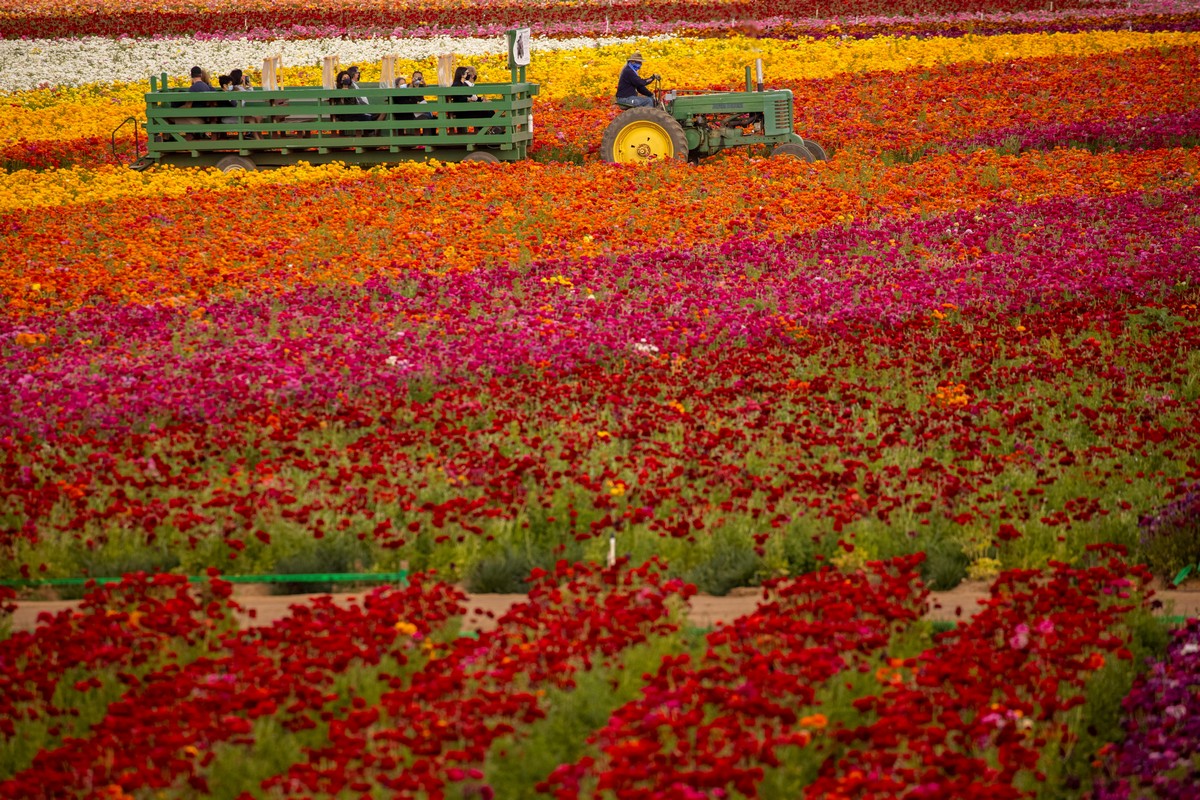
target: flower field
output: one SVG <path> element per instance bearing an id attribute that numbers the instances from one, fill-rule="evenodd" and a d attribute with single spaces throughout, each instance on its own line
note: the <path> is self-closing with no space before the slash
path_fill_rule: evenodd
<path id="1" fill-rule="evenodd" d="M 1196 775 L 1197 626 L 1166 631 L 1151 587 L 1200 562 L 1200 7 L 1196 2 L 1056 3 L 1034 11 L 1006 2 L 862 0 L 843 4 L 623 2 L 240 3 L 235 9 L 181 0 L 0 3 L 0 303 L 0 797 L 825 798 L 1189 797 Z M 398 53 L 397 71 L 434 73 L 439 53 L 455 52 L 487 81 L 508 80 L 501 32 L 516 22 L 533 28 L 536 135 L 529 160 L 502 165 L 432 161 L 365 170 L 339 164 L 240 173 L 126 166 L 137 144 L 125 119 L 142 115 L 149 74 L 255 67 L 279 51 L 287 85 L 319 84 L 321 55 L 336 53 L 377 82 L 383 53 Z M 763 59 L 767 86 L 793 91 L 798 132 L 826 147 L 831 160 L 808 164 L 747 148 L 695 163 L 611 166 L 598 158 L 617 71 L 634 48 L 669 87 L 738 90 L 746 64 Z M 228 576 L 400 572 L 410 579 L 348 604 L 319 599 L 268 625 L 239 626 Z M 120 577 L 28 631 L 9 631 L 7 607 L 46 580 Z M 930 594 L 968 579 L 991 581 L 990 600 L 947 632 L 922 619 Z M 689 597 L 761 585 L 757 610 L 709 631 L 686 624 Z M 466 590 L 528 593 L 488 630 L 465 636 Z"/>

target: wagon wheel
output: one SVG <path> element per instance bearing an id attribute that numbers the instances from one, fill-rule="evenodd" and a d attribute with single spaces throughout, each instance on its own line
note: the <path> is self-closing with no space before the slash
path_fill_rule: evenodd
<path id="1" fill-rule="evenodd" d="M 805 145 L 789 142 L 778 145 L 772 150 L 772 157 L 789 157 L 799 159 L 810 163 L 814 160 L 813 155 Z"/>
<path id="2" fill-rule="evenodd" d="M 815 161 L 828 161 L 828 156 L 825 150 L 817 143 L 811 140 L 804 139 L 804 146 L 810 151 Z"/>
<path id="3" fill-rule="evenodd" d="M 604 131 L 600 151 L 603 160 L 614 163 L 647 163 L 651 161 L 686 161 L 688 154 L 688 145 L 683 129 L 671 115 L 661 109 L 649 107 L 637 107 L 628 110 L 617 116 Z"/>
<path id="4" fill-rule="evenodd" d="M 491 152 L 483 151 L 473 151 L 461 160 L 465 162 L 499 163 L 500 159 Z"/>
<path id="5" fill-rule="evenodd" d="M 222 172 L 241 171 L 256 171 L 257 167 L 251 159 L 242 156 L 230 155 L 222 158 L 216 163 L 216 168 Z"/>

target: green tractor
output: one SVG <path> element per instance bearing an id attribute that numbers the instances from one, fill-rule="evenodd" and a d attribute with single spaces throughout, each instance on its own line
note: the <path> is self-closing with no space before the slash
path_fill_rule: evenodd
<path id="1" fill-rule="evenodd" d="M 625 109 L 604 130 L 600 152 L 603 160 L 614 163 L 643 163 L 656 160 L 688 160 L 695 162 L 729 148 L 759 145 L 773 146 L 772 156 L 791 157 L 809 162 L 828 160 L 820 145 L 795 133 L 793 95 L 789 89 L 764 91 L 761 58 L 757 62 L 757 83 L 752 83 L 751 67 L 746 67 L 746 90 L 742 92 L 705 92 L 694 90 L 663 90 L 659 76 L 651 76 L 654 87 L 654 106 L 632 107 L 617 103 Z"/>

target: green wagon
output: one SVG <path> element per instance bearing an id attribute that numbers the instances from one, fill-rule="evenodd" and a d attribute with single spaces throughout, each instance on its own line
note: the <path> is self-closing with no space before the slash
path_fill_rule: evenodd
<path id="1" fill-rule="evenodd" d="M 417 88 L 362 88 L 351 90 L 302 87 L 236 92 L 195 93 L 168 87 L 167 75 L 152 76 L 146 100 L 147 152 L 132 165 L 139 170 L 159 165 L 214 167 L 223 170 L 248 170 L 279 167 L 304 162 L 317 164 L 337 161 L 367 166 L 434 158 L 444 161 L 514 161 L 526 158 L 533 139 L 532 99 L 540 87 L 525 80 L 525 66 L 528 62 L 528 32 L 509 31 L 511 82 L 480 84 L 470 87 L 432 86 Z M 468 110 L 467 104 L 453 99 L 478 94 L 484 101 L 469 103 L 470 113 L 493 112 L 487 119 L 459 119 L 454 115 Z M 370 120 L 347 119 L 366 114 Z M 361 96 L 367 104 L 353 104 Z M 413 119 L 414 113 L 429 117 Z"/>

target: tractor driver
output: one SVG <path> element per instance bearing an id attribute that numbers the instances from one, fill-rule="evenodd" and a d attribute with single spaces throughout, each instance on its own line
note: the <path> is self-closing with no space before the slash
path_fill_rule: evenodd
<path id="1" fill-rule="evenodd" d="M 640 52 L 634 52 L 628 59 L 620 74 L 616 94 L 616 101 L 624 105 L 639 107 L 648 107 L 654 105 L 654 96 L 648 88 L 649 83 L 658 79 L 659 75 L 652 75 L 645 79 L 641 78 L 638 73 L 642 65 L 642 57 Z"/>

